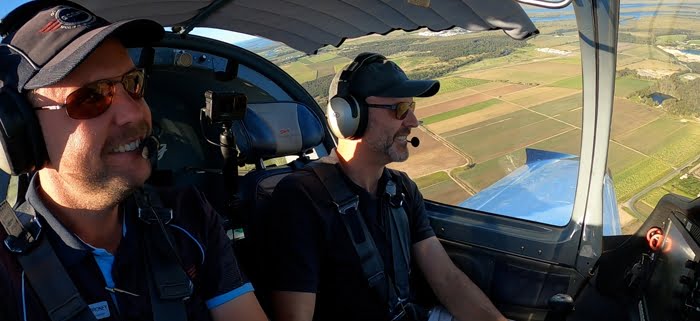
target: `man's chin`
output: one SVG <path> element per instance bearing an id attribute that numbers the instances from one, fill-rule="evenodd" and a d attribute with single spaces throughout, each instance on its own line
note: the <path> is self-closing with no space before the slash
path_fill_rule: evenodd
<path id="1" fill-rule="evenodd" d="M 409 156 L 409 152 L 405 145 L 401 149 L 401 147 L 397 148 L 395 145 L 395 147 L 391 149 L 388 151 L 388 155 L 392 163 L 393 162 L 403 162 L 407 160 Z"/>
<path id="2" fill-rule="evenodd" d="M 146 180 L 151 176 L 152 170 L 150 165 L 147 161 L 143 160 L 145 162 L 137 162 L 130 164 L 126 167 L 122 166 L 124 164 L 120 164 L 116 167 L 112 166 L 110 176 L 115 178 L 130 187 L 136 188 L 141 187 L 145 184 Z"/>

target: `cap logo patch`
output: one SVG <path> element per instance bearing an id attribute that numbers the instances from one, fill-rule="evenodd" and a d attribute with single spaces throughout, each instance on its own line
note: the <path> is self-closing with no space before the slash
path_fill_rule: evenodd
<path id="1" fill-rule="evenodd" d="M 51 21 L 40 30 L 40 32 L 51 32 L 60 29 L 72 29 L 80 27 L 87 27 L 96 21 L 96 17 L 86 11 L 66 6 L 59 6 L 50 14 L 55 20 Z"/>

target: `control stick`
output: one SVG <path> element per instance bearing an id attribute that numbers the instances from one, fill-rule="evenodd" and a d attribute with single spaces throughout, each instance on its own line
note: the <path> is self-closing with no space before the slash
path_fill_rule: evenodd
<path id="1" fill-rule="evenodd" d="M 548 302 L 549 311 L 548 311 L 546 316 L 545 321 L 565 321 L 568 315 L 573 311 L 574 307 L 574 302 L 571 296 L 567 294 L 556 294 L 549 299 Z"/>

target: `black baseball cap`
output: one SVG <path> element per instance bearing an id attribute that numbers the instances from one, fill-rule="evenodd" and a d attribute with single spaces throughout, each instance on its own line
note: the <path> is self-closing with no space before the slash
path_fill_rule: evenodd
<path id="1" fill-rule="evenodd" d="M 439 81 L 435 80 L 410 80 L 403 70 L 395 63 L 378 54 L 370 53 L 362 53 L 355 59 L 353 63 L 361 62 L 366 59 L 368 59 L 354 71 L 348 80 L 349 84 L 349 92 L 355 97 L 363 100 L 367 97 L 372 96 L 397 98 L 404 97 L 429 97 L 434 95 L 439 91 L 440 85 Z M 333 91 L 337 87 L 338 75 L 333 80 L 331 87 Z"/>
<path id="2" fill-rule="evenodd" d="M 17 20 L 17 15 L 25 15 L 28 19 L 5 36 L 0 43 L 0 60 L 4 60 L 3 73 L 16 69 L 16 74 L 2 75 L 4 85 L 16 85 L 18 90 L 34 89 L 51 85 L 61 80 L 74 69 L 108 37 L 115 37 L 127 47 L 145 46 L 160 40 L 164 34 L 164 28 L 155 21 L 140 19 L 122 21 L 111 23 L 80 6 L 66 1 L 60 3 L 43 1 L 47 5 L 41 6 L 42 1 L 34 1 L 14 9 L 2 22 Z"/>

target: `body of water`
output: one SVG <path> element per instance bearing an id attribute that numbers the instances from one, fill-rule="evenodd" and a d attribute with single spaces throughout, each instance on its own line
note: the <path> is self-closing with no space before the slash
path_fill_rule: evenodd
<path id="1" fill-rule="evenodd" d="M 673 98 L 675 99 L 675 97 L 661 93 L 657 92 L 650 94 L 650 98 L 657 104 L 662 104 L 665 100 Z"/>
<path id="2" fill-rule="evenodd" d="M 638 19 L 642 17 L 647 17 L 659 15 L 668 15 L 682 17 L 691 17 L 700 18 L 700 5 L 696 11 L 685 11 L 681 12 L 677 11 L 640 11 L 620 12 L 620 19 L 623 24 L 625 19 Z M 536 23 L 537 22 L 549 22 L 556 21 L 575 20 L 575 16 L 572 10 L 569 12 L 562 12 L 562 14 L 555 16 L 542 16 L 544 17 L 531 16 L 531 20 Z"/>
<path id="3" fill-rule="evenodd" d="M 699 55 L 700 55 L 700 50 L 690 49 L 687 49 L 683 50 L 679 50 L 682 52 L 686 54 Z"/>

